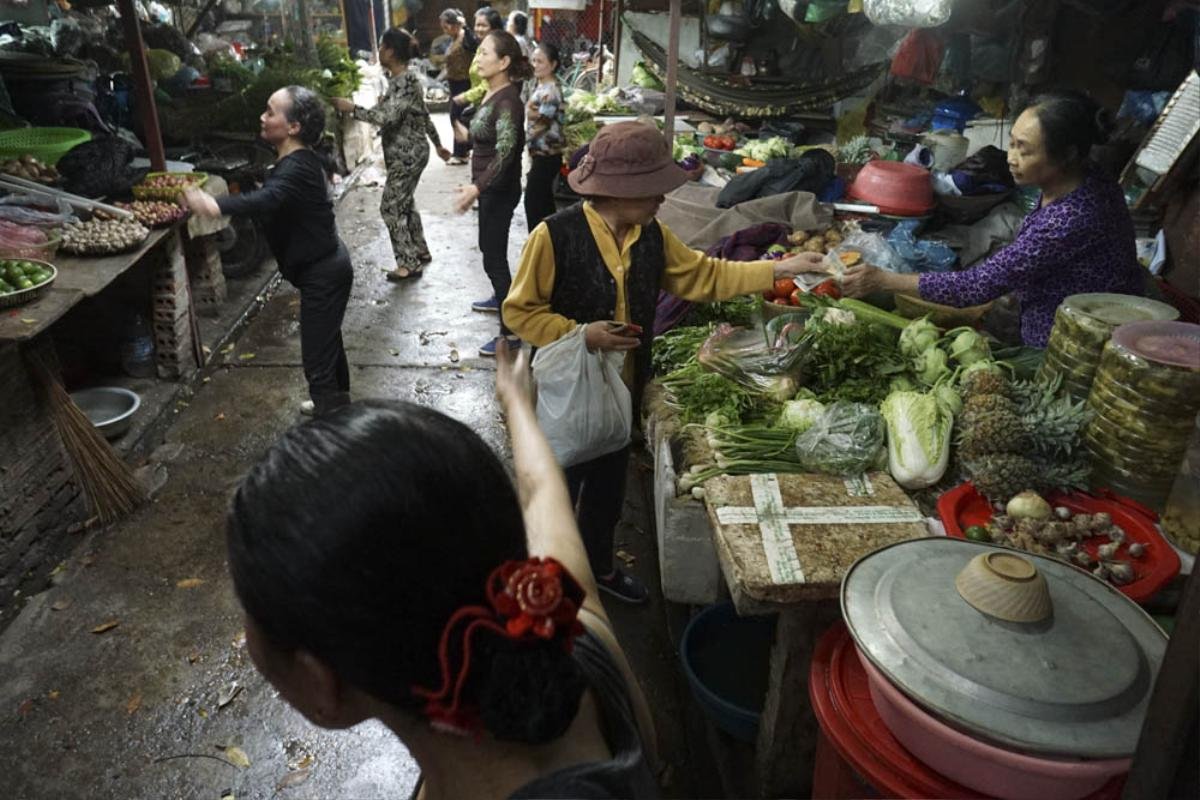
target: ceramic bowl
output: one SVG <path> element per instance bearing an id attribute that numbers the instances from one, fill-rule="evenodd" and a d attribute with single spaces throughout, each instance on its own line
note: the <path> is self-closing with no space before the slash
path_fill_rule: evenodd
<path id="1" fill-rule="evenodd" d="M 1048 618 L 1052 612 L 1052 602 L 1045 579 L 1030 561 L 1011 551 L 999 549 L 973 557 L 956 577 L 955 584 L 959 594 L 974 608 L 992 617 L 1011 622 L 1036 622 Z"/>

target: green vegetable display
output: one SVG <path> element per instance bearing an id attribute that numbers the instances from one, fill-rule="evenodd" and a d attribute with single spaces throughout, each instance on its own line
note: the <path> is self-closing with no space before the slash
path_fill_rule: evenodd
<path id="1" fill-rule="evenodd" d="M 905 489 L 917 489 L 932 486 L 941 479 L 948 465 L 954 415 L 933 393 L 907 392 L 892 392 L 882 404 L 881 411 L 887 423 L 888 455 L 889 471 L 898 484 Z"/>
<path id="2" fill-rule="evenodd" d="M 779 427 L 802 433 L 812 427 L 823 415 L 826 410 L 825 406 L 817 400 L 804 398 L 789 401 L 784 404 L 779 416 L 778 423 Z"/>
<path id="3" fill-rule="evenodd" d="M 803 338 L 806 349 L 801 365 L 802 382 L 823 402 L 838 400 L 877 403 L 887 396 L 892 378 L 904 372 L 906 368 L 897 348 L 896 335 L 892 329 L 851 318 L 849 325 L 842 317 L 832 314 L 838 309 L 824 308 L 813 312 L 805 326 Z"/>
<path id="4" fill-rule="evenodd" d="M 842 475 L 854 475 L 864 472 L 877 464 L 883 451 L 885 436 L 885 424 L 880 412 L 872 405 L 839 401 L 829 406 L 819 420 L 796 439 L 796 451 L 802 470 Z"/>
<path id="5" fill-rule="evenodd" d="M 678 327 L 664 333 L 654 339 L 652 343 L 652 365 L 655 372 L 659 374 L 668 373 L 690 363 L 695 362 L 699 348 L 711 334 L 713 329 L 713 325 L 695 325 L 697 326 Z"/>
<path id="6" fill-rule="evenodd" d="M 748 139 L 734 152 L 743 157 L 765 162 L 777 158 L 790 158 L 794 152 L 794 147 L 788 140 L 781 137 L 772 137 L 765 140 L 756 140 Z"/>

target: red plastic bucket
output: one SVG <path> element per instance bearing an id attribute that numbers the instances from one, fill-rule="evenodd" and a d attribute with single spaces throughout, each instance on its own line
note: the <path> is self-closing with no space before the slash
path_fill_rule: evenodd
<path id="1" fill-rule="evenodd" d="M 853 798 L 917 798 L 939 799 L 988 797 L 954 782 L 934 771 L 905 750 L 887 728 L 871 700 L 867 675 L 860 662 L 851 637 L 843 624 L 838 623 L 820 639 L 810 669 L 809 695 L 820 729 L 813 779 L 813 800 L 837 800 Z M 1087 800 L 1118 800 L 1125 777 L 1114 778 Z"/>

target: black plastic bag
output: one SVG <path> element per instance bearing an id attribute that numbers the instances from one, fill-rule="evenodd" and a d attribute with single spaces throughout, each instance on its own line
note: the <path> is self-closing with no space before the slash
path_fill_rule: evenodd
<path id="1" fill-rule="evenodd" d="M 805 153 L 797 159 L 773 159 L 759 169 L 736 176 L 723 188 L 718 197 L 717 204 L 718 208 L 729 208 L 746 201 L 793 191 L 807 191 L 818 195 L 834 176 L 836 163 L 832 155 L 823 149 L 815 149 Z"/>
<path id="2" fill-rule="evenodd" d="M 86 197 L 119 197 L 128 195 L 133 185 L 142 179 L 148 170 L 133 169 L 130 165 L 134 157 L 134 148 L 132 144 L 115 136 L 100 136 L 77 146 L 61 158 L 56 166 L 65 181 L 67 191 Z"/>

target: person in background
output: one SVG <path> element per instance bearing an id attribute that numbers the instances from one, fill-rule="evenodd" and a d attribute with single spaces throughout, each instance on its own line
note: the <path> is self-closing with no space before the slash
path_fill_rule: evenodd
<path id="1" fill-rule="evenodd" d="M 452 103 L 461 105 L 464 109 L 463 116 L 469 116 L 482 100 L 489 90 L 486 79 L 478 72 L 478 49 L 470 66 L 470 88 L 464 92 L 452 97 Z M 474 33 L 478 41 L 482 42 L 490 33 L 502 31 L 504 24 L 503 19 L 497 11 L 490 7 L 483 7 L 476 11 L 474 19 Z"/>
<path id="2" fill-rule="evenodd" d="M 767 290 L 777 280 L 816 268 L 824 256 L 809 252 L 780 261 L 736 262 L 710 257 L 685 245 L 655 217 L 666 193 L 680 187 L 689 177 L 672 159 L 671 149 L 657 128 L 637 121 L 604 125 L 568 179 L 572 188 L 588 200 L 549 217 L 533 230 L 523 250 L 515 279 L 503 305 L 503 318 L 520 338 L 538 348 L 548 345 L 582 326 L 588 350 L 627 352 L 624 374 L 637 404 L 650 373 L 651 343 L 656 303 L 660 288 L 691 301 L 713 301 Z M 629 446 L 610 454 L 566 468 L 566 478 L 593 574 L 600 589 L 629 603 L 644 603 L 649 590 L 635 577 L 613 566 L 614 531 L 623 509 Z"/>
<path id="3" fill-rule="evenodd" d="M 410 403 L 365 400 L 286 432 L 242 480 L 228 511 L 226 537 L 230 572 L 245 618 L 247 648 L 257 668 L 287 703 L 320 728 L 343 730 L 377 718 L 394 733 L 416 760 L 421 775 L 411 797 L 423 800 L 500 800 L 504 798 L 656 798 L 654 735 L 646 703 L 600 601 L 575 524 L 564 481 L 534 414 L 528 362 L 522 353 L 514 364 L 502 358 L 495 387 L 510 432 L 516 487 L 498 458 L 472 429 L 434 410 Z"/>
<path id="4" fill-rule="evenodd" d="M 526 105 L 526 135 L 531 161 L 530 169 L 527 175 L 524 200 L 528 228 L 531 232 L 541 221 L 555 211 L 554 184 L 562 168 L 565 143 L 563 131 L 565 108 L 561 87 L 556 73 L 560 65 L 560 55 L 556 46 L 544 42 L 535 49 L 531 64 L 536 84 Z"/>
<path id="5" fill-rule="evenodd" d="M 183 200 L 193 213 L 203 216 L 242 215 L 260 218 L 281 275 L 299 289 L 301 356 L 311 399 L 300 404 L 302 413 L 324 415 L 349 402 L 349 370 L 340 330 L 352 287 L 353 269 L 347 249 L 337 234 L 333 205 L 329 192 L 327 163 L 313 149 L 324 136 L 325 108 L 319 96 L 303 86 L 289 86 L 272 93 L 261 119 L 260 137 L 275 148 L 278 156 L 261 189 L 215 198 L 199 189 L 188 189 Z"/>
<path id="6" fill-rule="evenodd" d="M 440 14 L 439 21 L 444 33 L 452 38 L 446 54 L 445 68 L 449 91 L 452 98 L 462 94 L 471 88 L 470 69 L 478 43 L 473 31 L 467 27 L 463 13 L 457 9 L 447 9 Z M 454 165 L 465 165 L 470 152 L 470 143 L 455 136 L 452 156 L 447 163 Z M 452 102 L 449 110 L 452 130 L 456 130 L 459 126 L 464 105 Z"/>
<path id="7" fill-rule="evenodd" d="M 522 82 L 530 77 L 532 72 L 515 39 L 504 31 L 492 31 L 481 44 L 476 59 L 477 69 L 489 88 L 471 121 L 470 132 L 473 144 L 472 167 L 472 184 L 460 189 L 454 208 L 463 214 L 479 201 L 479 225 L 478 244 L 483 256 L 483 267 L 493 287 L 493 293 L 489 298 L 472 303 L 472 310 L 498 314 L 511 284 L 507 251 L 513 213 L 521 195 L 521 157 L 524 150 L 524 109 L 520 96 Z M 481 346 L 478 353 L 484 357 L 494 357 L 501 338 L 507 337 L 514 346 L 518 344 L 501 316 L 498 335 Z"/>
<path id="8" fill-rule="evenodd" d="M 1079 293 L 1104 292 L 1143 295 L 1146 278 L 1136 259 L 1135 236 L 1132 220 L 1120 186 L 1088 160 L 1092 147 L 1106 142 L 1111 126 L 1104 111 L 1086 95 L 1073 91 L 1057 91 L 1038 96 L 1013 124 L 1008 151 L 1008 166 L 1017 185 L 1038 187 L 1042 192 L 1038 207 L 1025 218 L 1013 242 L 977 266 L 960 272 L 899 274 L 868 266 L 851 267 L 843 278 L 843 293 L 855 298 L 881 291 L 917 295 L 928 301 L 960 307 L 985 303 L 1011 292 L 1021 303 L 1021 338 L 1025 345 L 1045 348 L 1057 308 L 1067 296 Z"/>
<path id="9" fill-rule="evenodd" d="M 332 103 L 339 112 L 352 113 L 355 119 L 381 127 L 387 177 L 381 201 L 381 215 L 389 231 L 396 267 L 387 273 L 388 280 L 399 281 L 419 276 L 424 266 L 432 260 L 424 235 L 420 215 L 415 206 L 414 193 L 429 160 L 429 141 L 433 142 L 439 156 L 446 162 L 452 154 L 442 146 L 439 135 L 426 107 L 422 85 L 418 77 L 407 69 L 409 61 L 419 55 L 417 43 L 411 34 L 400 28 L 391 28 L 382 35 L 379 46 L 380 63 L 390 74 L 387 91 L 374 108 L 365 109 L 344 98 L 333 99 Z"/>
<path id="10" fill-rule="evenodd" d="M 533 45 L 528 36 L 528 15 L 519 10 L 513 10 L 508 17 L 505 30 L 516 39 L 527 59 L 531 59 L 533 55 Z"/>

